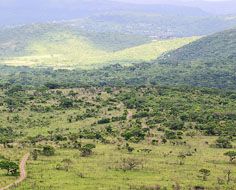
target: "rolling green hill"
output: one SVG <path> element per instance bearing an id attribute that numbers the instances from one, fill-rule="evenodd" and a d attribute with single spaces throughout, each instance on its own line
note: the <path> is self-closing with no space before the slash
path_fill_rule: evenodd
<path id="1" fill-rule="evenodd" d="M 47 41 L 48 43 L 57 41 L 61 41 L 63 43 L 66 38 L 69 38 L 68 34 L 78 37 L 83 37 L 87 39 L 97 47 L 104 50 L 109 51 L 115 51 L 139 45 L 150 42 L 150 38 L 144 36 L 138 35 L 133 35 L 109 32 L 89 32 L 80 28 L 69 26 L 70 21 L 65 23 L 58 23 L 38 24 L 26 25 L 15 27 L 6 28 L 0 29 L 0 49 L 1 47 L 0 56 L 3 57 L 21 56 L 33 53 L 28 51 L 27 47 L 31 44 L 36 41 Z M 83 24 L 76 20 L 78 25 Z"/>
<path id="2" fill-rule="evenodd" d="M 154 60 L 159 56 L 168 51 L 176 49 L 197 39 L 199 37 L 184 38 L 154 41 L 142 36 L 121 34 L 117 33 L 109 33 L 106 37 L 104 33 L 90 33 L 82 31 L 74 31 L 70 28 L 65 27 L 61 25 L 34 25 L 18 28 L 18 32 L 8 29 L 7 35 L 2 34 L 0 37 L 1 55 L 1 63 L 6 65 L 21 66 L 53 67 L 58 68 L 94 68 L 113 63 L 128 64 Z"/>

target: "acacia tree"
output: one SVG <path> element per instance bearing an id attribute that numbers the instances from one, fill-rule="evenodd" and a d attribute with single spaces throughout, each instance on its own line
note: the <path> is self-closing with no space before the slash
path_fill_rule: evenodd
<path id="1" fill-rule="evenodd" d="M 44 146 L 42 151 L 43 155 L 48 156 L 53 156 L 55 153 L 55 148 L 51 146 Z"/>
<path id="2" fill-rule="evenodd" d="M 139 167 L 141 164 L 142 166 L 142 162 L 143 161 L 132 158 L 123 158 L 121 164 L 121 166 L 120 166 L 123 171 L 125 172 L 129 170 L 132 170 Z"/>
<path id="3" fill-rule="evenodd" d="M 1 161 L 0 164 L 0 169 L 7 170 L 7 175 L 17 175 L 18 173 L 19 168 L 18 164 L 14 163 L 16 162 L 6 161 Z"/>
<path id="4" fill-rule="evenodd" d="M 229 161 L 232 163 L 236 158 L 236 151 L 229 151 L 225 153 L 224 154 L 224 155 L 229 157 Z"/>
<path id="5" fill-rule="evenodd" d="M 81 156 L 84 157 L 90 156 L 93 152 L 91 151 L 95 148 L 97 147 L 93 144 L 87 144 L 85 145 L 84 146 L 80 148 Z"/>

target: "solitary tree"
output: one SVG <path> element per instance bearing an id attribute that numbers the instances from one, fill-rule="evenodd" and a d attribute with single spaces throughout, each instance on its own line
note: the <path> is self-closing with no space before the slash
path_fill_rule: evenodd
<path id="1" fill-rule="evenodd" d="M 19 167 L 15 162 L 5 161 L 1 161 L 0 164 L 0 169 L 7 170 L 7 175 L 17 175 L 18 173 Z"/>
<path id="2" fill-rule="evenodd" d="M 232 172 L 230 169 L 228 169 L 224 171 L 226 175 L 226 179 L 228 185 L 229 184 L 231 180 L 231 176 Z"/>
<path id="3" fill-rule="evenodd" d="M 236 151 L 229 151 L 224 154 L 224 155 L 229 157 L 229 161 L 232 162 L 236 159 Z"/>
<path id="4" fill-rule="evenodd" d="M 50 146 L 44 146 L 43 149 L 42 153 L 44 154 L 42 155 L 49 156 L 53 156 L 55 154 L 55 150 L 54 147 Z"/>
<path id="5" fill-rule="evenodd" d="M 84 146 L 80 148 L 81 156 L 83 157 L 90 156 L 92 154 L 92 150 L 97 147 L 93 144 L 87 144 L 85 145 Z"/>
<path id="6" fill-rule="evenodd" d="M 34 149 L 32 152 L 32 156 L 33 160 L 37 160 L 38 158 L 38 150 Z"/>
<path id="7" fill-rule="evenodd" d="M 211 172 L 209 171 L 211 170 L 205 169 L 201 169 L 200 171 L 199 169 L 200 175 L 199 177 L 202 178 L 203 181 L 207 181 L 207 177 L 209 177 Z"/>
<path id="8" fill-rule="evenodd" d="M 141 164 L 142 166 L 142 162 L 143 161 L 132 158 L 126 158 L 122 159 L 121 165 L 121 169 L 125 172 L 129 170 L 132 170 L 139 167 Z"/>

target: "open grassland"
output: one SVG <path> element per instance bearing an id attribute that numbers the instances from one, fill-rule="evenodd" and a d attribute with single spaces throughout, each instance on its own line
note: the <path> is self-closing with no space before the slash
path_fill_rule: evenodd
<path id="1" fill-rule="evenodd" d="M 27 168 L 29 172 L 29 177 L 18 189 L 20 190 L 31 189 L 74 190 L 79 189 L 84 190 L 107 189 L 138 189 L 143 186 L 147 188 L 157 186 L 166 187 L 166 189 L 172 189 L 174 185 L 182 187 L 180 189 L 188 189 L 194 186 L 203 185 L 209 189 L 234 189 L 233 185 L 218 185 L 217 179 L 225 179 L 227 167 L 234 171 L 232 175 L 236 176 L 236 168 L 234 164 L 229 165 L 228 160 L 223 154 L 225 150 L 210 148 L 203 142 L 214 142 L 214 138 L 200 137 L 195 137 L 187 140 L 189 146 L 180 146 L 174 147 L 169 144 L 158 146 L 154 146 L 145 143 L 138 145 L 132 145 L 137 150 L 148 148 L 152 150 L 150 154 L 134 152 L 130 154 L 125 151 L 118 150 L 116 145 L 110 145 L 98 144 L 93 156 L 89 158 L 81 158 L 79 151 L 64 149 L 58 149 L 56 155 L 50 158 L 42 157 L 37 161 L 31 161 Z M 132 158 L 140 160 L 143 165 L 132 171 L 125 172 L 119 169 L 123 158 Z M 197 148 L 198 152 L 190 158 L 187 158 L 183 165 L 180 164 L 181 160 L 178 156 L 180 152 L 184 152 L 193 150 L 188 147 Z M 71 159 L 73 162 L 69 171 L 57 171 L 56 166 L 61 163 L 63 159 Z M 212 173 L 208 180 L 204 182 L 199 177 L 199 170 L 203 168 L 209 169 Z M 173 153 L 168 155 L 169 151 Z"/>
<path id="2" fill-rule="evenodd" d="M 228 151 L 233 151 L 236 145 L 235 140 L 235 108 L 236 102 L 234 92 L 220 93 L 205 89 L 149 88 L 115 88 L 61 89 L 55 90 L 41 89 L 24 91 L 15 87 L 0 91 L 2 100 L 0 108 L 1 136 L 0 154 L 4 159 L 9 159 L 18 163 L 21 157 L 27 152 L 31 152 L 31 158 L 27 165 L 28 177 L 16 190 L 93 190 L 97 189 L 112 190 L 119 189 L 126 190 L 131 189 L 136 190 L 181 189 L 185 190 L 201 188 L 215 190 L 234 190 L 236 185 L 236 161 L 230 162 L 228 157 L 223 154 Z M 15 177 L 6 176 L 4 170 L 0 170 L 0 187 L 15 181 Z M 81 147 L 87 144 L 92 144 L 96 146 L 89 155 L 82 156 Z M 55 154 L 50 156 L 44 155 L 41 151 L 47 144 L 55 148 Z M 224 138 L 223 145 L 228 145 L 220 149 L 216 143 L 219 138 Z M 203 169 L 210 170 L 205 180 L 199 170 Z M 33 157 L 33 150 L 38 150 L 37 159 Z M 10 139 L 6 143 L 3 137 Z M 229 180 L 226 174 L 230 171 Z"/>
<path id="3" fill-rule="evenodd" d="M 82 68 L 95 68 L 103 66 L 108 64 L 115 63 L 128 64 L 145 61 L 150 61 L 155 59 L 164 53 L 169 51 L 174 50 L 192 42 L 200 37 L 193 37 L 159 41 L 155 41 L 145 44 L 121 50 L 115 51 L 104 50 L 100 49 L 94 44 L 85 37 L 79 37 L 70 33 L 62 32 L 60 33 L 50 33 L 41 38 L 43 39 L 33 41 L 28 44 L 25 51 L 27 52 L 25 56 L 5 58 L 4 57 L 1 61 L 2 64 L 17 66 L 41 66 L 43 67 L 50 66 L 58 68 L 73 68 L 77 67 Z"/>

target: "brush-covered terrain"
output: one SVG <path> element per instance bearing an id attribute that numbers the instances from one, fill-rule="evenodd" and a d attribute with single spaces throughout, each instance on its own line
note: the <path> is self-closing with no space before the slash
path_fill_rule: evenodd
<path id="1" fill-rule="evenodd" d="M 5 162 L 17 163 L 25 153 L 31 152 L 31 156 L 27 166 L 28 178 L 15 189 L 20 190 L 34 189 L 41 190 L 48 189 L 52 190 L 99 189 L 132 189 L 136 190 L 167 189 L 235 189 L 236 182 L 235 149 L 236 126 L 235 119 L 236 93 L 228 91 L 221 92 L 217 90 L 205 89 L 159 87 L 119 88 L 103 87 L 61 89 L 35 88 L 30 90 L 20 86 L 11 85 L 7 88 L 1 87 L 0 116 L 1 129 L 0 138 L 0 168 Z M 6 175 L 8 170 L 0 169 L 0 188 L 14 181 L 17 176 L 17 168 Z"/>

